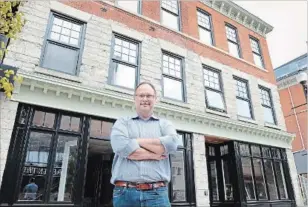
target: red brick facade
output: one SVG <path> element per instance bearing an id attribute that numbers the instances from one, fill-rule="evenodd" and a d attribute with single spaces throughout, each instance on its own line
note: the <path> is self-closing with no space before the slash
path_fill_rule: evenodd
<path id="1" fill-rule="evenodd" d="M 284 116 L 286 123 L 287 131 L 291 133 L 296 133 L 296 137 L 292 143 L 292 148 L 293 152 L 303 150 L 303 146 L 307 150 L 307 131 L 308 127 L 307 118 L 308 114 L 307 113 L 307 105 L 302 105 L 306 103 L 306 102 L 302 86 L 301 84 L 297 84 L 279 91 L 282 108 Z M 293 100 L 293 105 L 291 104 Z M 293 109 L 291 108 L 296 107 Z"/>
<path id="2" fill-rule="evenodd" d="M 103 2 L 85 1 L 80 2 L 72 1 L 64 1 L 62 2 L 82 11 L 96 15 L 106 19 L 110 19 L 124 24 L 133 29 L 147 34 L 156 38 L 160 38 L 191 50 L 198 54 L 252 75 L 271 83 L 276 84 L 271 61 L 270 58 L 266 39 L 242 25 L 218 12 L 198 1 L 180 1 L 181 32 L 195 39 L 199 39 L 197 20 L 197 8 L 207 11 L 212 17 L 215 47 L 217 47 L 220 51 L 194 40 L 184 35 L 168 29 L 160 25 L 128 12 L 123 12 L 123 10 Z M 237 28 L 242 54 L 244 61 L 238 59 L 221 51 L 220 50 L 228 52 L 228 46 L 225 28 L 225 23 L 229 23 Z M 160 22 L 160 1 L 142 1 L 142 15 L 155 21 Z M 249 35 L 253 36 L 259 40 L 266 71 L 261 70 L 253 65 L 253 56 L 250 44 Z M 108 11 L 101 11 L 102 7 Z M 151 27 L 155 30 L 149 28 Z"/>

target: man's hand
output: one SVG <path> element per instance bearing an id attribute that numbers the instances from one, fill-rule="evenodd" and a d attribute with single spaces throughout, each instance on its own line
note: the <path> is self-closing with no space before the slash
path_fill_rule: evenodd
<path id="1" fill-rule="evenodd" d="M 156 154 L 161 155 L 165 153 L 165 149 L 158 138 L 152 138 L 148 139 L 144 138 L 137 138 L 137 141 L 138 143 L 141 147 L 146 149 Z"/>

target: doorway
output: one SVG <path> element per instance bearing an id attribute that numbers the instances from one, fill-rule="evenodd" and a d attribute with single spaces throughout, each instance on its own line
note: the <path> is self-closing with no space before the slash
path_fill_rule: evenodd
<path id="1" fill-rule="evenodd" d="M 89 140 L 88 155 L 88 161 L 87 165 L 86 174 L 84 194 L 84 207 L 112 207 L 112 198 L 113 186 L 110 182 L 111 176 L 112 161 L 114 156 L 111 148 L 110 141 L 98 139 L 94 139 L 90 138 Z"/>

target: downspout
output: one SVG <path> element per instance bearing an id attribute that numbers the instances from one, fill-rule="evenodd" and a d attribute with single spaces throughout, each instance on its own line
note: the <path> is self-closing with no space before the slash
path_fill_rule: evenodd
<path id="1" fill-rule="evenodd" d="M 291 100 L 291 104 L 292 106 L 293 112 L 295 116 L 297 127 L 298 128 L 301 141 L 302 146 L 302 150 L 305 150 L 304 144 L 303 137 L 300 127 L 296 111 L 294 107 L 295 107 L 294 104 L 292 95 L 290 89 L 290 87 L 288 87 L 288 92 Z"/>

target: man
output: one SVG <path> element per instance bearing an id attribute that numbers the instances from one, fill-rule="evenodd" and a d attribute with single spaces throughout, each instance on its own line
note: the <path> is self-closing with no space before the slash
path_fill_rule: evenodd
<path id="1" fill-rule="evenodd" d="M 35 182 L 35 178 L 31 178 L 29 184 L 26 185 L 24 189 L 25 194 L 24 197 L 27 200 L 36 200 L 36 195 L 38 190 L 38 186 Z"/>
<path id="2" fill-rule="evenodd" d="M 133 117 L 121 118 L 117 120 L 112 129 L 111 136 L 111 143 L 115 156 L 113 162 L 111 183 L 115 185 L 113 196 L 113 203 L 114 207 L 169 207 L 170 205 L 167 186 L 171 175 L 170 162 L 168 154 L 175 152 L 177 150 L 178 136 L 174 127 L 169 121 L 163 119 L 159 119 L 153 115 L 153 111 L 157 96 L 156 91 L 153 85 L 144 81 L 138 85 L 135 91 L 135 103 L 137 115 Z"/>

